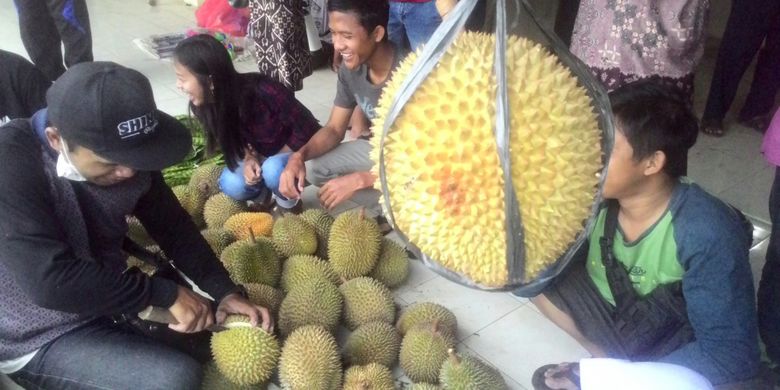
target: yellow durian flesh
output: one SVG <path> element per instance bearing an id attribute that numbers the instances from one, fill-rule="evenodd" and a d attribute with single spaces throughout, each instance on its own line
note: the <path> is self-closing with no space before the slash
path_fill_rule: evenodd
<path id="1" fill-rule="evenodd" d="M 384 139 L 384 165 L 394 223 L 421 251 L 448 269 L 463 275 L 474 283 L 487 287 L 500 287 L 516 282 L 508 277 L 507 259 L 504 182 L 494 134 L 496 89 L 493 67 L 494 36 L 478 33 L 463 33 L 458 37 L 405 105 Z M 525 252 L 524 281 L 531 280 L 564 253 L 582 230 L 595 197 L 601 160 L 600 130 L 586 91 L 578 85 L 576 77 L 545 49 L 531 41 L 513 36 L 507 42 L 507 79 L 511 133 L 510 148 L 513 182 L 521 212 Z M 412 53 L 399 67 L 380 98 L 374 128 L 372 160 L 378 177 L 380 141 L 385 118 L 396 91 L 418 56 Z"/>

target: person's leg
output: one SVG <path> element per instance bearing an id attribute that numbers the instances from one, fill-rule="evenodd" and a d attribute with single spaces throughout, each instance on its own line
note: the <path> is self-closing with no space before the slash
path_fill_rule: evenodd
<path id="1" fill-rule="evenodd" d="M 387 32 L 388 34 L 388 39 L 397 46 L 402 48 L 406 47 L 407 40 L 406 33 L 402 20 L 405 3 L 394 1 L 389 2 L 389 15 Z"/>
<path id="2" fill-rule="evenodd" d="M 762 23 L 762 19 L 766 19 L 763 8 L 764 1 L 734 0 L 718 54 L 705 109 L 702 118 L 702 129 L 706 134 L 717 135 L 722 135 L 722 122 L 732 103 L 741 79 L 765 37 L 768 29 L 768 21 Z"/>
<path id="3" fill-rule="evenodd" d="M 530 299 L 530 300 L 539 310 L 547 318 L 577 341 L 581 345 L 594 357 L 607 357 L 606 352 L 600 347 L 586 338 L 578 328 L 572 317 L 558 308 L 545 296 L 542 294 Z"/>
<path id="4" fill-rule="evenodd" d="M 298 199 L 287 199 L 279 193 L 279 187 L 280 177 L 286 166 L 291 153 L 280 153 L 266 159 L 262 165 L 262 172 L 263 182 L 267 188 L 273 192 L 277 205 L 286 209 L 291 209 L 298 204 Z"/>
<path id="5" fill-rule="evenodd" d="M 319 157 L 306 162 L 306 180 L 313 185 L 317 186 L 321 186 L 331 179 L 352 173 L 370 170 L 373 164 L 369 157 L 371 146 L 369 142 L 363 139 L 341 143 L 334 149 L 327 153 Z"/>
<path id="6" fill-rule="evenodd" d="M 61 40 L 54 21 L 49 12 L 45 0 L 14 0 L 19 18 L 20 35 L 24 46 L 31 60 L 44 75 L 52 81 L 59 77 L 65 70 L 62 59 Z"/>
<path id="7" fill-rule="evenodd" d="M 131 388 L 148 389 L 199 389 L 202 376 L 201 364 L 188 355 L 145 337 L 131 333 L 115 326 L 108 320 L 99 320 L 86 326 L 76 329 L 45 345 L 25 367 L 9 376 L 17 383 L 28 389 L 123 389 Z"/>
<path id="8" fill-rule="evenodd" d="M 245 201 L 257 198 L 261 193 L 264 186 L 262 182 L 251 186 L 247 185 L 243 173 L 244 164 L 242 160 L 234 171 L 232 171 L 226 167 L 222 172 L 219 179 L 219 187 L 222 192 L 234 199 L 240 201 Z"/>
<path id="9" fill-rule="evenodd" d="M 766 262 L 763 268 L 757 296 L 758 304 L 758 320 L 760 335 L 766 347 L 767 354 L 775 363 L 780 363 L 780 168 L 776 168 L 776 172 L 769 199 L 769 212 L 772 225 L 766 256 Z"/>
<path id="10" fill-rule="evenodd" d="M 739 116 L 740 122 L 747 122 L 758 117 L 765 117 L 768 126 L 777 93 L 780 88 L 780 3 L 774 3 L 774 15 L 771 20 L 769 29 L 762 49 L 759 54 L 749 94 Z M 766 130 L 765 126 L 760 130 Z"/>
<path id="11" fill-rule="evenodd" d="M 404 20 L 405 27 L 411 50 L 417 50 L 427 42 L 441 23 L 442 19 L 435 5 L 435 1 L 431 0 L 423 3 L 408 3 L 409 11 Z"/>
<path id="12" fill-rule="evenodd" d="M 64 61 L 66 66 L 70 67 L 78 63 L 93 61 L 92 44 L 92 38 L 89 17 L 86 2 L 85 0 L 47 0 L 48 4 L 49 12 L 54 20 L 58 31 L 64 46 Z"/>

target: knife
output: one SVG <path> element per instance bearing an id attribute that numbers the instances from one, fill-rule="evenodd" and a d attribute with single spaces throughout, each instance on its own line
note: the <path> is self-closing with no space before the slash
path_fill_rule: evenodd
<path id="1" fill-rule="evenodd" d="M 138 317 L 143 320 L 165 324 L 178 324 L 178 322 L 169 310 L 164 308 L 150 305 L 140 312 L 138 313 Z M 229 329 L 226 327 L 221 325 L 213 324 L 204 328 L 208 331 L 214 333 L 223 331 Z"/>

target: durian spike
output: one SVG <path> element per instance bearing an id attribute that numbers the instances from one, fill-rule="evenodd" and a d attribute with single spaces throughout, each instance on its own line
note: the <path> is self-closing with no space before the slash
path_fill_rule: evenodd
<path id="1" fill-rule="evenodd" d="M 249 230 L 250 238 L 252 243 L 256 243 L 256 238 L 252 227 L 249 227 L 248 230 Z"/>
<path id="2" fill-rule="evenodd" d="M 454 348 L 449 348 L 448 351 L 447 351 L 450 358 L 456 366 L 459 365 L 460 365 L 461 361 L 460 357 L 459 357 Z"/>

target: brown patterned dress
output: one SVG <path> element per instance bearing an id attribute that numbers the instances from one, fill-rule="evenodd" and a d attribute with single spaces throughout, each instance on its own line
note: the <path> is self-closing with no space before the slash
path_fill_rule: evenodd
<path id="1" fill-rule="evenodd" d="M 251 14 L 248 29 L 248 35 L 254 42 L 256 61 L 260 72 L 282 83 L 288 88 L 294 91 L 302 89 L 302 80 L 312 74 L 310 53 L 309 51 L 304 18 L 305 0 L 251 0 L 250 4 Z"/>

